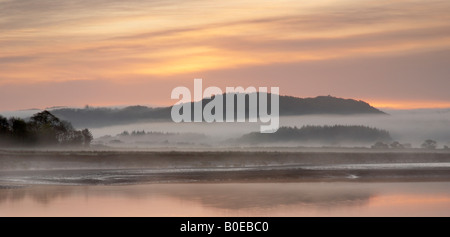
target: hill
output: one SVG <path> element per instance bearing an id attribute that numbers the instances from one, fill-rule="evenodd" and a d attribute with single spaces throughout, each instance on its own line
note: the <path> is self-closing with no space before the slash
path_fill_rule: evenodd
<path id="1" fill-rule="evenodd" d="M 294 127 L 281 127 L 276 133 L 263 133 L 255 132 L 247 134 L 236 140 L 239 143 L 255 144 L 268 143 L 285 143 L 289 142 L 308 143 L 319 143 L 323 145 L 330 144 L 355 143 L 361 144 L 362 143 L 373 143 L 379 141 L 391 141 L 392 139 L 388 131 L 364 126 L 351 126 L 335 125 L 333 126 L 304 126 L 300 128 Z"/>
<path id="2" fill-rule="evenodd" d="M 101 127 L 113 125 L 128 124 L 139 122 L 164 121 L 170 121 L 171 107 L 166 107 L 152 108 L 144 106 L 130 106 L 128 107 L 119 109 L 107 108 L 91 108 L 91 107 L 80 109 L 68 108 L 56 109 L 52 110 L 52 113 L 65 120 L 71 121 L 75 127 Z M 288 96 L 280 96 L 279 100 L 280 116 L 321 114 L 337 114 L 342 115 L 365 114 L 385 114 L 385 113 L 371 106 L 366 102 L 358 100 L 338 98 L 330 96 L 320 96 L 313 98 L 300 98 Z M 203 106 L 213 99 L 207 98 L 202 100 Z M 248 101 L 246 98 L 246 117 L 248 117 Z M 191 108 L 193 108 L 192 104 L 197 102 L 191 102 Z M 270 98 L 268 107 L 270 108 Z M 271 94 L 268 94 L 269 99 Z M 224 111 L 224 116 L 227 114 Z M 224 99 L 224 105 L 226 100 Z"/>

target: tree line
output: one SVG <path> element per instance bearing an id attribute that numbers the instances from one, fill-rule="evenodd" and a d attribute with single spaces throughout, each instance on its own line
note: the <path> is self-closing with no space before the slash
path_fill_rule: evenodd
<path id="1" fill-rule="evenodd" d="M 332 126 L 304 126 L 300 128 L 294 127 L 280 127 L 277 132 L 271 134 L 257 133 L 257 132 L 244 135 L 240 140 L 244 142 L 267 142 L 300 141 L 338 142 L 342 141 L 363 142 L 386 141 L 391 141 L 392 139 L 388 131 L 380 129 L 363 126 L 355 126 L 336 125 Z"/>
<path id="2" fill-rule="evenodd" d="M 390 144 L 379 141 L 377 141 L 373 146 L 372 144 L 371 148 L 376 149 L 390 149 L 388 148 L 397 149 L 407 149 L 412 148 L 412 145 L 408 143 L 404 144 L 402 144 L 397 141 L 395 141 L 391 143 Z M 437 149 L 437 145 L 438 145 L 436 141 L 431 139 L 427 139 L 422 143 L 420 147 L 423 149 L 425 149 L 432 150 Z M 444 144 L 443 149 L 447 150 L 450 148 Z"/>
<path id="3" fill-rule="evenodd" d="M 88 129 L 78 130 L 74 129 L 70 122 L 61 120 L 48 111 L 45 111 L 35 114 L 30 118 L 26 120 L 20 118 L 12 117 L 8 119 L 0 115 L 0 146 L 50 146 L 54 145 L 69 146 L 89 146 L 94 137 Z"/>

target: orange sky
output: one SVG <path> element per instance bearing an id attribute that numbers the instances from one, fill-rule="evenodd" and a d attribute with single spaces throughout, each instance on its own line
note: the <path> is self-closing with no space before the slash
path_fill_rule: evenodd
<path id="1" fill-rule="evenodd" d="M 279 86 L 281 94 L 303 97 L 325 95 L 361 99 L 380 107 L 408 108 L 431 107 L 450 107 L 450 14 L 450 2 L 446 0 L 411 1 L 407 0 L 387 1 L 381 0 L 255 1 L 167 1 L 69 0 L 65 1 L 45 0 L 24 1 L 16 0 L 0 0 L 0 111 L 55 106 L 116 105 L 142 104 L 147 105 L 171 105 L 170 92 L 176 86 L 192 86 L 194 78 L 203 78 L 205 86 Z"/>

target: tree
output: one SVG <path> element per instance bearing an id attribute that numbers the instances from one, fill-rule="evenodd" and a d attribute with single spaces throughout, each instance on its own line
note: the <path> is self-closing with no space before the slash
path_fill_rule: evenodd
<path id="1" fill-rule="evenodd" d="M 84 137 L 81 131 L 73 131 L 71 132 L 72 134 L 72 139 L 70 141 L 72 145 L 82 145 L 84 142 Z"/>
<path id="2" fill-rule="evenodd" d="M 389 147 L 389 145 L 382 142 L 376 142 L 375 144 L 371 146 L 371 148 L 376 149 L 388 149 Z"/>
<path id="3" fill-rule="evenodd" d="M 0 115 L 0 135 L 4 135 L 8 134 L 10 129 L 9 126 L 8 120 L 4 117 Z"/>
<path id="4" fill-rule="evenodd" d="M 58 131 L 57 127 L 60 126 L 60 120 L 49 112 L 45 110 L 39 113 L 35 114 L 30 118 L 29 127 L 31 132 L 34 133 L 34 136 L 37 137 L 38 142 L 42 144 L 56 144 L 58 141 Z"/>
<path id="5" fill-rule="evenodd" d="M 84 138 L 84 144 L 85 146 L 89 146 L 91 142 L 93 139 L 92 133 L 87 129 L 83 129 L 81 132 L 81 133 Z"/>
<path id="6" fill-rule="evenodd" d="M 421 147 L 425 149 L 436 149 L 437 145 L 437 142 L 433 140 L 429 139 L 428 139 L 422 143 Z"/>
<path id="7" fill-rule="evenodd" d="M 395 141 L 391 143 L 390 146 L 391 148 L 396 149 L 403 149 L 404 147 L 405 146 L 401 144 L 397 141 Z"/>
<path id="8" fill-rule="evenodd" d="M 0 116 L 0 136 L 2 145 L 84 145 L 88 146 L 93 139 L 92 135 L 88 129 L 81 130 L 75 130 L 70 122 L 61 120 L 48 111 L 43 111 L 33 115 L 28 122 L 20 118 L 11 118 L 8 120 L 2 116 Z"/>
<path id="9" fill-rule="evenodd" d="M 9 124 L 10 122 L 11 126 L 12 132 L 12 137 L 15 141 L 21 143 L 19 144 L 24 144 L 29 142 L 30 141 L 32 136 L 29 133 L 27 124 L 23 119 L 19 118 L 10 118 Z"/>
<path id="10" fill-rule="evenodd" d="M 57 128 L 58 131 L 56 135 L 57 136 L 57 140 L 59 144 L 67 144 L 71 143 L 71 139 L 73 139 L 73 131 L 75 131 L 75 130 L 71 124 L 72 123 L 70 123 L 66 121 L 61 121 Z"/>
<path id="11" fill-rule="evenodd" d="M 34 124 L 39 127 L 48 125 L 49 126 L 55 127 L 59 125 L 61 121 L 60 120 L 60 119 L 55 116 L 48 111 L 46 110 L 43 111 L 35 114 L 30 118 L 30 122 Z"/>
<path id="12" fill-rule="evenodd" d="M 0 115 L 0 145 L 4 145 L 9 143 L 11 133 L 10 132 L 10 128 L 8 120 L 4 117 Z"/>

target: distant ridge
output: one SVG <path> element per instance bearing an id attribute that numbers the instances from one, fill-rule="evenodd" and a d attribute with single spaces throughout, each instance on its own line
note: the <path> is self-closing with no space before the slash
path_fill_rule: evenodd
<path id="1" fill-rule="evenodd" d="M 348 114 L 385 114 L 385 113 L 371 106 L 367 103 L 361 100 L 347 99 L 340 98 L 329 96 L 319 96 L 312 98 L 300 98 L 289 96 L 280 96 L 280 115 L 296 115 L 319 114 L 339 114 L 343 115 Z"/>
<path id="2" fill-rule="evenodd" d="M 171 107 L 164 107 L 152 108 L 144 106 L 131 106 L 123 108 L 95 108 L 89 107 L 81 109 L 67 108 L 52 109 L 52 113 L 57 116 L 72 123 L 76 127 L 86 127 L 90 128 L 124 124 L 129 124 L 137 122 L 168 121 L 171 119 Z M 300 98 L 289 96 L 279 96 L 280 116 L 326 114 L 343 115 L 366 114 L 386 114 L 363 101 L 351 99 L 346 99 L 329 96 L 320 96 L 313 98 Z M 206 98 L 202 100 L 203 106 L 213 99 L 211 98 Z M 225 102 L 225 96 L 236 96 L 236 94 L 224 94 L 224 104 Z M 269 102 L 268 106 L 270 109 L 270 99 L 271 93 L 268 94 Z M 248 102 L 246 98 L 246 108 L 248 108 Z M 193 108 L 192 104 L 197 102 L 191 102 L 191 108 Z M 248 115 L 248 109 L 245 114 Z"/>
<path id="3" fill-rule="evenodd" d="M 365 143 L 370 144 L 379 141 L 387 141 L 385 142 L 393 141 L 388 131 L 380 129 L 363 126 L 355 126 L 335 125 L 333 126 L 304 126 L 300 128 L 294 127 L 281 127 L 274 133 L 264 133 L 254 132 L 243 135 L 241 138 L 234 140 L 239 144 L 247 143 L 252 144 L 275 143 L 284 143 L 288 142 L 303 143 L 307 142 L 311 143 L 330 144 L 337 144 L 349 142 L 354 143 Z"/>

